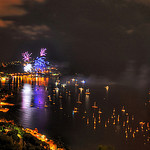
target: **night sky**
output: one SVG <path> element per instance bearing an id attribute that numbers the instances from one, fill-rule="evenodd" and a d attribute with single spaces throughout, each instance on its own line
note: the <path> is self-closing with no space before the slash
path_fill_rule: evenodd
<path id="1" fill-rule="evenodd" d="M 33 52 L 32 57 L 38 56 L 41 48 L 43 47 L 48 49 L 47 51 L 48 55 L 47 56 L 49 60 L 59 62 L 65 62 L 69 64 L 70 70 L 72 72 L 76 72 L 90 74 L 108 75 L 111 74 L 113 76 L 123 71 L 131 62 L 135 64 L 137 68 L 145 66 L 149 68 L 150 60 L 149 58 L 150 54 L 150 0 L 0 0 L 0 61 L 22 60 L 21 53 L 25 51 Z"/>

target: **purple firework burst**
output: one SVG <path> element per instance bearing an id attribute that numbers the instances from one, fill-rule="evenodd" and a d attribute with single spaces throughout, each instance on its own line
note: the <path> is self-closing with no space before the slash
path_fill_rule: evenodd
<path id="1" fill-rule="evenodd" d="M 33 54 L 31 52 L 29 55 L 28 51 L 23 53 L 22 54 L 24 62 L 28 62 L 27 61 L 29 62 L 29 59 L 32 57 L 29 57 Z"/>
<path id="2" fill-rule="evenodd" d="M 47 53 L 44 51 L 48 50 L 45 48 L 41 48 L 40 55 L 41 56 L 46 56 Z"/>

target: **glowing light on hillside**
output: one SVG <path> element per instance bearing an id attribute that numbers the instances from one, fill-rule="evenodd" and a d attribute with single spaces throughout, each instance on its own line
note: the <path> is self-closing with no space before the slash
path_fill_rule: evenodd
<path id="1" fill-rule="evenodd" d="M 66 84 L 64 84 L 60 85 L 64 88 L 66 87 Z"/>
<path id="2" fill-rule="evenodd" d="M 1 83 L 4 84 L 5 84 L 6 80 L 6 77 L 1 77 Z"/>
<path id="3" fill-rule="evenodd" d="M 28 51 L 23 53 L 22 54 L 24 62 L 29 62 L 29 59 L 32 57 L 29 57 L 33 54 L 31 52 L 29 55 Z"/>
<path id="4" fill-rule="evenodd" d="M 73 82 L 76 80 L 73 78 L 72 81 Z"/>
<path id="5" fill-rule="evenodd" d="M 85 80 L 82 80 L 81 83 L 84 84 L 85 84 Z"/>
<path id="6" fill-rule="evenodd" d="M 48 50 L 45 48 L 41 48 L 40 55 L 41 56 L 46 56 L 47 53 L 44 51 Z"/>
<path id="7" fill-rule="evenodd" d="M 6 78 L 5 77 L 1 77 L 1 81 L 6 81 Z"/>

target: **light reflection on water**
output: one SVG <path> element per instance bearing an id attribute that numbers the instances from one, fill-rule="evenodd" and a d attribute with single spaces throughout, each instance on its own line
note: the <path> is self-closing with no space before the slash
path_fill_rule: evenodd
<path id="1" fill-rule="evenodd" d="M 28 108 L 30 107 L 32 98 L 32 94 L 33 94 L 32 90 L 32 86 L 29 84 L 24 84 L 22 91 L 22 107 L 23 109 Z"/>
<path id="2" fill-rule="evenodd" d="M 85 95 L 85 106 L 86 110 L 88 110 L 90 106 L 89 102 L 90 100 L 89 95 Z"/>
<path id="3" fill-rule="evenodd" d="M 34 98 L 33 103 L 34 107 L 41 108 L 43 108 L 45 104 L 46 101 L 45 101 L 47 97 L 46 94 L 46 92 L 43 86 L 39 86 L 37 84 L 34 88 Z"/>
<path id="4" fill-rule="evenodd" d="M 80 83 L 77 87 L 71 82 L 65 87 L 61 87 L 60 85 L 48 84 L 49 80 L 50 79 L 42 77 L 37 79 L 31 78 L 29 79 L 25 78 L 23 82 L 24 82 L 23 87 L 18 82 L 19 79 L 15 78 L 13 82 L 17 81 L 17 88 L 18 94 L 21 93 L 21 106 L 19 109 L 19 121 L 24 127 L 28 127 L 33 129 L 38 128 L 40 132 L 49 136 L 60 136 L 65 138 L 74 150 L 81 150 L 85 148 L 89 150 L 92 148 L 96 150 L 97 144 L 110 144 L 115 145 L 117 150 L 123 150 L 127 149 L 132 150 L 148 150 L 149 146 L 150 135 L 149 120 L 141 119 L 139 110 L 136 109 L 141 108 L 142 113 L 146 109 L 139 105 L 141 104 L 145 105 L 143 101 L 138 102 L 138 100 L 141 95 L 138 96 L 138 91 L 132 95 L 132 91 L 125 93 L 126 89 L 118 90 L 118 88 L 112 87 L 108 89 L 105 89 L 106 86 L 99 87 L 95 87 L 90 90 L 91 95 L 86 95 L 85 92 L 87 87 L 84 84 L 84 89 Z M 74 108 L 77 108 L 77 112 L 73 112 Z M 91 107 L 96 104 L 98 108 Z M 51 97 L 51 101 L 49 100 L 48 95 Z M 122 109 L 124 105 L 125 113 Z M 132 102 L 129 100 L 133 100 Z"/>

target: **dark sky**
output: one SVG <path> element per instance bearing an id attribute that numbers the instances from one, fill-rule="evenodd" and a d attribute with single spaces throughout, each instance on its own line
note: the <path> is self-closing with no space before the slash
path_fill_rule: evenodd
<path id="1" fill-rule="evenodd" d="M 150 47 L 150 0 L 0 0 L 0 61 L 8 61 L 22 59 L 21 53 L 25 51 L 33 52 L 32 56 L 35 57 L 39 55 L 40 48 L 47 48 L 47 56 L 49 60 L 53 60 L 59 62 L 68 62 L 72 71 L 74 72 L 103 74 L 104 71 L 107 74 L 114 72 L 115 73 L 119 72 L 127 65 L 129 61 L 134 61 L 138 66 L 145 64 L 149 65 Z"/>

